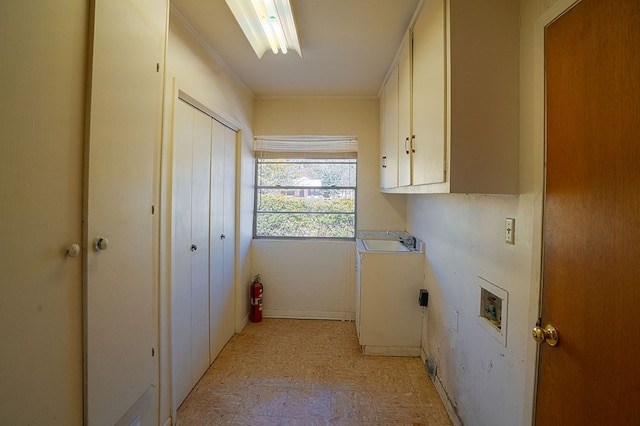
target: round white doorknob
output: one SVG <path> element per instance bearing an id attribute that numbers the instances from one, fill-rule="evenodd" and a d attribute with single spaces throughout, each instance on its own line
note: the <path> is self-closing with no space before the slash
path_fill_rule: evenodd
<path id="1" fill-rule="evenodd" d="M 95 241 L 95 250 L 98 251 L 103 251 L 108 249 L 109 243 L 108 239 L 105 237 L 98 237 Z"/>
<path id="2" fill-rule="evenodd" d="M 69 257 L 77 257 L 80 252 L 80 247 L 79 245 L 74 243 L 67 249 L 66 254 Z"/>

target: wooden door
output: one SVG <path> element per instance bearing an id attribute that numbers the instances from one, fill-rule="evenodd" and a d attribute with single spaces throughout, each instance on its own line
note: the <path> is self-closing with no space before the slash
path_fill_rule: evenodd
<path id="1" fill-rule="evenodd" d="M 540 345 L 536 413 L 536 425 L 627 425 L 640 423 L 640 328 L 635 324 L 640 315 L 640 101 L 640 3 L 636 0 L 583 0 L 547 28 L 545 34 L 547 118 L 547 160 L 544 223 L 543 286 L 541 325 L 553 324 L 559 332 L 560 342 L 555 348 L 544 343 Z"/>
<path id="2" fill-rule="evenodd" d="M 160 139 L 163 78 L 161 67 L 163 63 L 167 2 L 163 0 L 94 0 L 93 7 L 94 18 L 91 51 L 90 96 L 87 129 L 85 200 L 85 235 L 88 248 L 85 269 L 85 422 L 89 424 L 114 424 L 121 420 L 127 424 L 137 416 L 143 424 L 157 423 L 157 412 L 153 410 L 158 385 L 156 298 L 157 294 L 156 247 L 158 228 L 153 206 L 159 185 L 156 168 Z M 96 241 L 102 237 L 109 241 L 102 249 L 96 248 Z"/>

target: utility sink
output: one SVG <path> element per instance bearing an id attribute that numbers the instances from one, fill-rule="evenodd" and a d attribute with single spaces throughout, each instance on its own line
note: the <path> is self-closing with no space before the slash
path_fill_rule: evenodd
<path id="1" fill-rule="evenodd" d="M 400 242 L 395 240 L 364 239 L 362 241 L 366 250 L 370 251 L 387 252 L 407 252 L 412 251 Z"/>

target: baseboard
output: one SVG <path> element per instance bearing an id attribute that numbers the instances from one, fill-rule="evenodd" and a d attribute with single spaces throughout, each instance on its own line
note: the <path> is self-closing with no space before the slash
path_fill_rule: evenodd
<path id="1" fill-rule="evenodd" d="M 163 426 L 172 426 L 172 419 L 170 416 L 163 424 Z"/>
<path id="2" fill-rule="evenodd" d="M 319 311 L 299 311 L 289 310 L 265 309 L 263 312 L 263 318 L 276 318 L 299 319 L 315 319 L 332 320 L 355 321 L 355 312 L 341 312 Z"/>
<path id="3" fill-rule="evenodd" d="M 386 356 L 409 357 L 420 357 L 420 347 L 395 347 L 379 346 L 365 345 L 362 347 L 364 355 L 379 356 Z"/>
<path id="4" fill-rule="evenodd" d="M 236 326 L 235 332 L 236 334 L 242 332 L 242 331 L 248 323 L 249 321 L 249 314 L 246 314 Z"/>
<path id="5" fill-rule="evenodd" d="M 443 404 L 448 415 L 453 425 L 454 426 L 463 426 L 462 422 L 458 416 L 456 411 L 440 381 L 439 377 L 435 376 L 437 377 L 433 381 L 435 387 Z"/>
<path id="6" fill-rule="evenodd" d="M 126 426 L 139 425 L 144 426 L 157 424 L 158 420 L 158 413 L 157 400 L 158 394 L 156 386 L 151 385 L 146 390 L 134 403 L 129 409 L 115 424 L 115 426 Z"/>

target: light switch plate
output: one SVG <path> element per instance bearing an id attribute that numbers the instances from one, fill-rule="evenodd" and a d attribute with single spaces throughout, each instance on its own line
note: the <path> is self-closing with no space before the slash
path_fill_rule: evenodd
<path id="1" fill-rule="evenodd" d="M 510 244 L 515 244 L 515 218 L 506 218 L 505 223 L 505 243 Z"/>

